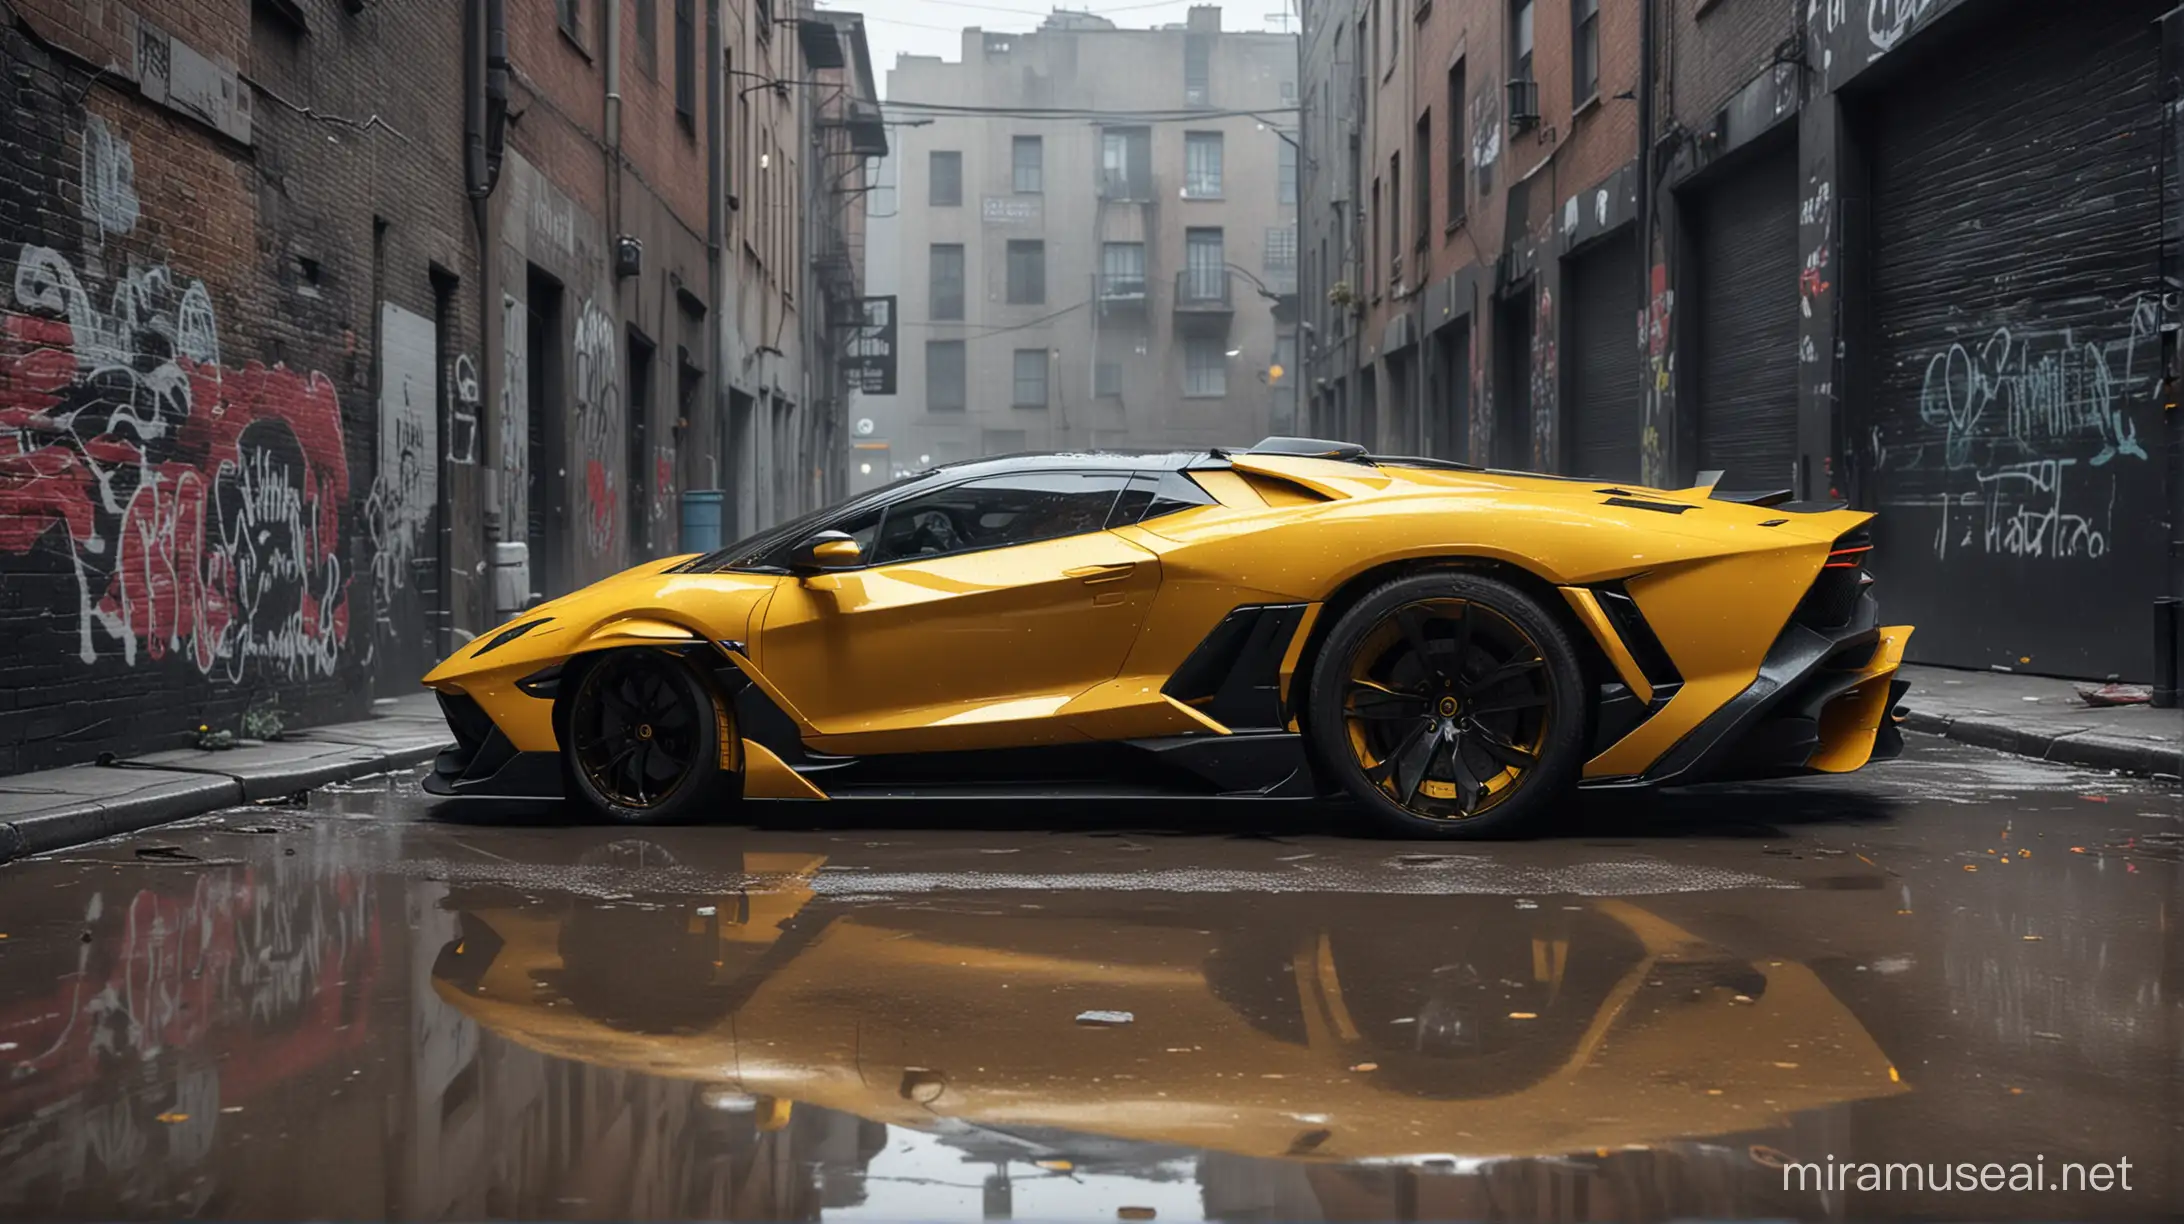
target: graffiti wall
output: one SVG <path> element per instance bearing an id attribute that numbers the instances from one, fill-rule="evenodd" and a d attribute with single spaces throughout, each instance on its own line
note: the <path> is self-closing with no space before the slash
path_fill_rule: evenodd
<path id="1" fill-rule="evenodd" d="M 389 597 L 412 593 L 447 470 L 473 470 L 480 438 L 479 334 L 460 307 L 468 229 L 458 174 L 442 205 L 438 167 L 405 168 L 400 189 L 382 187 L 402 141 L 379 130 L 335 141 L 306 115 L 264 115 L 241 136 L 139 91 L 132 44 L 109 49 L 35 4 L 0 30 L 0 68 L 11 82 L 0 149 L 13 168 L 0 184 L 0 699 L 0 774 L 191 744 L 200 725 L 240 732 L 245 713 L 273 711 L 287 727 L 366 715 L 373 697 L 411 689 L 416 673 L 381 676 L 371 663 Z M 441 114 L 436 96 L 411 97 L 375 71 L 365 73 L 391 127 L 412 127 L 405 107 Z M 70 60 L 49 40 L 92 39 Z M 329 105 L 364 85 L 327 83 Z M 247 6 L 232 33 L 249 37 Z"/>
<path id="2" fill-rule="evenodd" d="M 77 176 L 55 179 L 79 225 L 9 227 L 25 240 L 0 244 L 0 579 L 10 631 L 0 646 L 0 670 L 43 695 L 13 733 L 0 732 L 0 772 L 140 743 L 146 693 L 195 694 L 205 717 L 221 702 L 282 701 L 333 681 L 350 653 L 353 612 L 349 454 L 340 391 L 325 371 L 263 358 L 231 332 L 203 270 L 164 257 L 156 220 L 139 192 L 138 155 L 129 136 L 94 114 L 75 128 Z M 168 744 L 198 724 L 198 709 L 174 709 Z M 82 690 L 70 680 L 130 676 L 132 685 Z"/>
<path id="3" fill-rule="evenodd" d="M 99 279 L 54 248 L 25 244 L 15 255 L 11 298 L 0 316 L 0 564 L 62 572 L 74 586 L 73 606 L 60 606 L 77 663 L 182 661 L 201 675 L 236 684 L 254 673 L 289 679 L 332 676 L 349 635 L 349 581 L 342 564 L 342 517 L 349 490 L 339 398 L 325 374 L 223 359 L 220 325 L 205 283 L 163 266 L 133 265 Z M 128 215 L 107 202 L 100 221 Z"/>
<path id="4" fill-rule="evenodd" d="M 586 299 L 576 317 L 572 351 L 574 362 L 574 455 L 581 466 L 583 501 L 578 514 L 582 544 L 589 557 L 608 557 L 616 546 L 620 495 L 615 458 L 622 446 L 616 431 L 623 412 L 620 361 L 621 340 L 613 319 L 595 300 Z"/>

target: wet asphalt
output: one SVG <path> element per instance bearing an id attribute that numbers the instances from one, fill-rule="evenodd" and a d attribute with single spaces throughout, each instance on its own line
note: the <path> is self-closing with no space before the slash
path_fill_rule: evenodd
<path id="1" fill-rule="evenodd" d="M 1905 759 L 1847 779 L 1730 787 L 1578 805 L 1539 841 L 1431 845 L 1348 835 L 1354 814 L 1337 806 L 754 806 L 718 826 L 646 830 L 589 827 L 558 808 L 467 807 L 427 801 L 408 774 L 323 790 L 301 806 L 254 806 L 0 869 L 0 1214 L 35 1217 L 1173 1219 L 2172 1217 L 2184 1212 L 2184 827 L 2175 790 L 1919 738 Z M 1860 1188 L 1856 1161 L 1898 1165 L 1898 1189 Z M 1906 1163 L 1976 1188 L 1899 1188 Z"/>

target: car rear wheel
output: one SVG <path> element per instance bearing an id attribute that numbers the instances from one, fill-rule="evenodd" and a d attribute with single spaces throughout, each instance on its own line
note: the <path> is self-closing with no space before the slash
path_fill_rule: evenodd
<path id="1" fill-rule="evenodd" d="M 727 794 L 720 750 L 723 734 L 733 734 L 707 682 L 683 658 L 660 650 L 626 650 L 605 653 L 584 670 L 566 706 L 560 727 L 566 766 L 575 791 L 611 820 L 631 824 L 665 823 L 703 814 Z"/>
<path id="2" fill-rule="evenodd" d="M 1566 633 L 1530 596 L 1508 583 L 1473 573 L 1443 572 L 1398 579 L 1371 592 L 1340 619 L 1319 651 L 1310 680 L 1308 729 L 1320 762 L 1390 830 L 1408 836 L 1451 838 L 1499 836 L 1534 826 L 1546 811 L 1570 796 L 1582 765 L 1585 716 L 1583 674 Z"/>

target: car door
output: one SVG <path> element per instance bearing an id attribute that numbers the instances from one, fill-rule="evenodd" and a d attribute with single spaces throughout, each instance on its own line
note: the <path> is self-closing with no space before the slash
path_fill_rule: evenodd
<path id="1" fill-rule="evenodd" d="M 1129 472 L 1025 471 L 984 477 L 925 492 L 837 523 L 866 551 L 862 567 L 785 582 L 767 608 L 758 642 L 760 668 L 828 742 L 821 746 L 844 752 L 925 751 L 1031 745 L 1072 737 L 1053 717 L 1070 699 L 1119 674 L 1160 583 L 1156 555 L 1105 529 Z"/>

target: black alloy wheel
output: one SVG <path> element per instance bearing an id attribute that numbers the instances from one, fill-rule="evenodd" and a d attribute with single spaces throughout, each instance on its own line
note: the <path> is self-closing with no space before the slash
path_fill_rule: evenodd
<path id="1" fill-rule="evenodd" d="M 1407 835 L 1466 837 L 1503 833 L 1570 790 L 1580 763 L 1585 716 L 1581 670 L 1562 628 L 1521 590 L 1475 573 L 1449 572 L 1398 580 L 1368 595 L 1343 617 L 1321 650 L 1311 683 L 1311 731 L 1317 752 L 1350 792 Z"/>
<path id="2" fill-rule="evenodd" d="M 721 735 L 725 734 L 719 707 L 703 679 L 683 659 L 663 651 L 629 650 L 607 653 L 586 669 L 568 702 L 562 733 L 567 764 L 579 791 L 609 818 L 624 823 L 652 823 L 688 815 L 708 796 L 718 792 Z"/>

